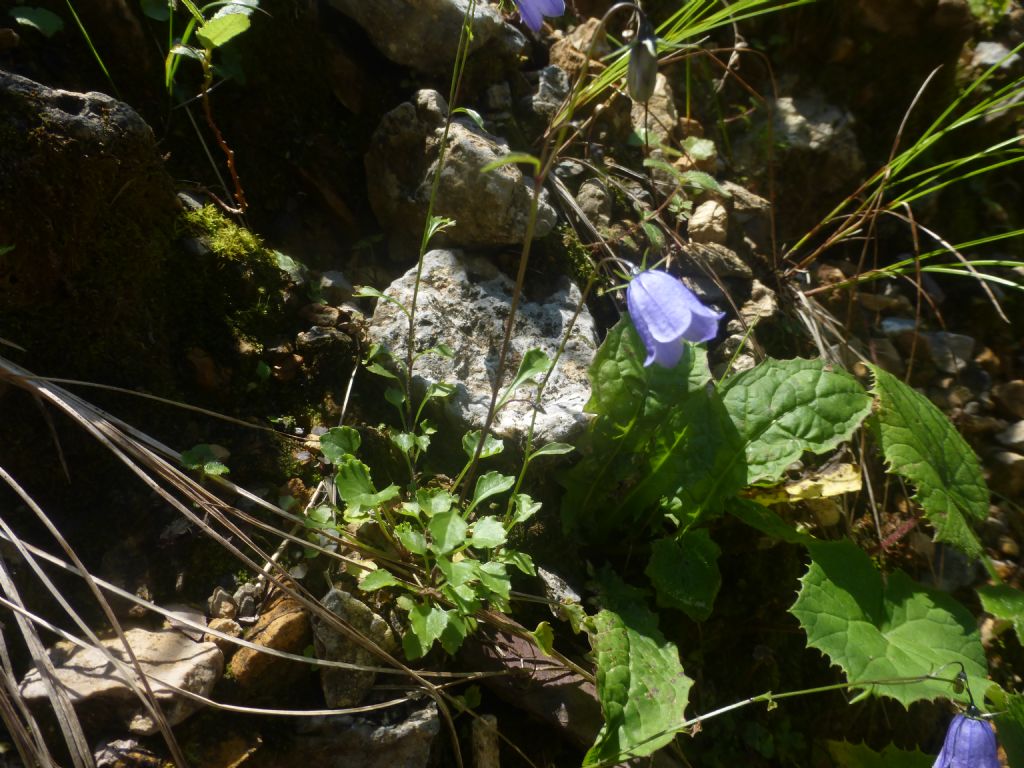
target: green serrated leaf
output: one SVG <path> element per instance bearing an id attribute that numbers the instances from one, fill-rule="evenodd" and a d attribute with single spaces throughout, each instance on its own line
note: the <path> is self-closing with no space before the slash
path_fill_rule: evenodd
<path id="1" fill-rule="evenodd" d="M 439 488 L 433 488 L 431 489 L 419 489 L 416 493 L 416 500 L 421 510 L 429 517 L 446 512 L 451 508 L 455 498 L 447 491 Z"/>
<path id="2" fill-rule="evenodd" d="M 629 526 L 631 518 L 646 514 L 645 505 L 657 504 L 662 497 L 681 496 L 695 516 L 712 509 L 743 486 L 745 479 L 740 441 L 715 392 L 707 390 L 710 377 L 705 350 L 688 343 L 680 362 L 672 369 L 642 366 L 647 353 L 628 316 L 612 329 L 598 351 L 589 371 L 593 394 L 585 409 L 596 415 L 579 447 L 584 458 L 565 477 L 567 492 L 563 498 L 562 518 L 567 530 L 582 529 L 595 538 L 605 538 Z M 590 510 L 602 511 L 582 524 L 581 515 Z"/>
<path id="3" fill-rule="evenodd" d="M 935 758 L 916 750 L 912 751 L 902 750 L 891 744 L 883 748 L 881 752 L 877 752 L 866 745 L 835 741 L 827 741 L 827 745 L 830 756 L 838 768 L 931 768 Z"/>
<path id="4" fill-rule="evenodd" d="M 725 197 L 731 197 L 731 194 L 722 187 L 712 175 L 702 171 L 691 170 L 680 173 L 680 179 L 684 185 L 696 188 L 705 191 L 709 191 Z"/>
<path id="5" fill-rule="evenodd" d="M 696 621 L 704 621 L 710 616 L 721 581 L 717 560 L 720 550 L 704 527 L 684 533 L 675 538 L 658 540 L 652 546 L 652 553 L 645 572 L 655 588 L 658 605 L 681 610 Z"/>
<path id="6" fill-rule="evenodd" d="M 798 598 L 790 610 L 806 632 L 809 646 L 819 649 L 843 670 L 850 682 L 913 678 L 943 671 L 945 677 L 952 677 L 958 669 L 948 666 L 955 662 L 962 662 L 973 690 L 986 690 L 987 663 L 973 615 L 947 594 L 920 586 L 901 571 L 892 572 L 884 580 L 865 553 L 849 541 L 810 543 L 811 565 L 802 580 Z M 923 680 L 914 682 L 865 686 L 865 692 L 891 697 L 906 706 L 915 701 L 952 697 L 952 687 L 945 681 Z"/>
<path id="7" fill-rule="evenodd" d="M 504 450 L 504 445 L 503 441 L 487 434 L 480 456 L 481 459 L 488 458 L 499 454 Z M 480 439 L 480 430 L 475 430 L 465 434 L 462 440 L 462 444 L 464 451 L 469 459 L 473 458 Z"/>
<path id="8" fill-rule="evenodd" d="M 483 501 L 487 499 L 511 489 L 515 483 L 515 477 L 492 471 L 480 476 L 477 481 L 472 501 L 468 510 L 467 514 Z"/>
<path id="9" fill-rule="evenodd" d="M 767 535 L 789 543 L 806 545 L 814 541 L 812 537 L 798 531 L 772 510 L 747 499 L 735 498 L 729 500 L 726 505 L 726 511 L 739 519 L 747 525 Z"/>
<path id="10" fill-rule="evenodd" d="M 499 555 L 493 556 L 497 559 L 515 567 L 521 572 L 530 576 L 536 576 L 536 569 L 532 559 L 528 554 L 514 550 L 510 550 L 506 549 L 501 551 Z"/>
<path id="11" fill-rule="evenodd" d="M 954 545 L 973 557 L 980 555 L 981 546 L 970 527 L 970 520 L 983 521 L 988 513 L 989 494 L 976 455 L 941 411 L 924 397 L 893 376 L 875 366 L 870 366 L 875 379 L 873 393 L 878 399 L 878 408 L 872 419 L 872 426 L 890 470 L 912 482 L 917 492 L 915 498 L 936 531 L 936 539 Z"/>
<path id="12" fill-rule="evenodd" d="M 832 370 L 821 360 L 770 360 L 729 378 L 721 388 L 724 405 L 745 444 L 747 484 L 778 480 L 786 468 L 806 451 L 821 453 L 831 450 L 850 437 L 871 410 L 871 398 L 854 378 L 844 371 Z"/>
<path id="13" fill-rule="evenodd" d="M 477 549 L 492 549 L 505 543 L 507 536 L 503 524 L 495 517 L 489 516 L 478 519 L 473 525 L 470 541 L 473 547 Z"/>
<path id="14" fill-rule="evenodd" d="M 250 21 L 248 15 L 244 13 L 231 13 L 223 15 L 216 16 L 200 26 L 196 33 L 197 39 L 208 49 L 215 49 L 225 44 L 235 37 L 248 29 L 250 25 Z"/>
<path id="15" fill-rule="evenodd" d="M 525 353 L 515 376 L 508 387 L 499 399 L 495 407 L 495 412 L 500 411 L 517 390 L 548 371 L 551 365 L 551 360 L 543 350 L 536 348 L 531 348 Z"/>
<path id="16" fill-rule="evenodd" d="M 349 507 L 345 514 L 358 516 L 362 508 L 372 508 L 396 498 L 399 494 L 399 488 L 393 484 L 380 491 L 375 489 L 367 466 L 351 455 L 345 455 L 336 465 L 338 470 L 335 477 L 335 485 L 340 495 Z"/>
<path id="17" fill-rule="evenodd" d="M 401 582 L 385 569 L 378 568 L 377 570 L 367 572 L 365 576 L 359 581 L 359 586 L 362 591 L 369 592 L 392 586 L 402 586 Z"/>
<path id="18" fill-rule="evenodd" d="M 509 597 L 511 586 L 505 564 L 497 561 L 478 564 L 476 575 L 482 585 L 491 592 L 490 599 L 493 600 L 495 596 L 507 601 Z"/>
<path id="19" fill-rule="evenodd" d="M 431 384 L 427 389 L 424 396 L 424 402 L 436 398 L 444 398 L 449 396 L 456 391 L 456 387 L 451 384 L 443 382 L 436 382 Z"/>
<path id="20" fill-rule="evenodd" d="M 55 34 L 63 29 L 63 21 L 58 15 L 44 8 L 27 6 L 16 6 L 8 10 L 8 15 L 14 19 L 16 23 L 36 29 L 47 38 L 51 38 Z"/>
<path id="21" fill-rule="evenodd" d="M 465 107 L 457 107 L 449 113 L 453 116 L 460 114 L 464 114 L 482 131 L 486 130 L 483 120 L 479 113 L 472 109 Z"/>
<path id="22" fill-rule="evenodd" d="M 445 512 L 434 514 L 429 523 L 428 528 L 432 538 L 432 544 L 430 548 L 437 554 L 446 554 L 465 542 L 468 526 L 456 510 L 449 510 Z"/>
<path id="23" fill-rule="evenodd" d="M 420 658 L 428 652 L 436 640 L 440 638 L 449 620 L 448 613 L 436 605 L 416 602 L 408 613 L 410 631 L 403 639 L 403 647 L 407 657 L 411 660 Z"/>
<path id="24" fill-rule="evenodd" d="M 395 407 L 400 411 L 402 411 L 406 400 L 405 392 L 396 387 L 389 387 L 385 389 L 384 398 L 388 403 Z"/>
<path id="25" fill-rule="evenodd" d="M 713 141 L 708 139 L 694 136 L 690 136 L 683 140 L 682 147 L 684 153 L 694 160 L 699 161 L 709 160 L 717 156 L 717 150 Z"/>
<path id="26" fill-rule="evenodd" d="M 336 465 L 338 470 L 335 481 L 338 492 L 345 501 L 351 503 L 356 497 L 375 494 L 376 490 L 372 483 L 369 468 L 353 456 L 343 456 Z"/>
<path id="27" fill-rule="evenodd" d="M 513 498 L 513 505 L 515 512 L 512 519 L 512 524 L 520 524 L 527 521 L 542 509 L 542 503 L 534 501 L 528 494 L 516 494 Z"/>
<path id="28" fill-rule="evenodd" d="M 448 583 L 453 587 L 459 587 L 477 578 L 477 561 L 474 560 L 464 559 L 454 561 L 444 556 L 439 556 L 436 560 L 436 564 L 443 574 Z"/>
<path id="29" fill-rule="evenodd" d="M 417 444 L 416 436 L 411 433 L 405 432 L 399 432 L 388 435 L 390 440 L 403 454 L 410 455 Z"/>
<path id="30" fill-rule="evenodd" d="M 309 510 L 306 515 L 305 520 L 306 527 L 321 528 L 328 525 L 333 525 L 335 516 L 333 508 L 328 505 L 320 505 Z"/>
<path id="31" fill-rule="evenodd" d="M 571 452 L 575 450 L 574 446 L 566 443 L 552 442 L 542 446 L 527 457 L 527 463 L 540 456 L 553 455 L 563 455 Z"/>
<path id="32" fill-rule="evenodd" d="M 353 455 L 357 453 L 361 443 L 361 438 L 358 431 L 349 426 L 333 427 L 320 437 L 320 447 L 326 462 L 333 464 L 338 462 L 346 455 Z"/>
<path id="33" fill-rule="evenodd" d="M 373 361 L 366 366 L 367 371 L 392 380 L 399 381 L 398 377 L 391 371 L 387 369 L 380 364 Z M 385 398 L 387 398 L 387 389 L 385 392 Z M 404 400 L 404 394 L 403 396 L 403 402 Z"/>
<path id="34" fill-rule="evenodd" d="M 408 309 L 401 304 L 397 299 L 377 289 L 370 286 L 355 286 L 353 296 L 357 298 L 373 298 L 391 303 L 408 317 L 409 313 Z"/>
<path id="35" fill-rule="evenodd" d="M 426 539 L 422 531 L 414 528 L 406 521 L 395 526 L 394 531 L 395 536 L 404 548 L 413 554 L 422 555 L 426 553 L 427 549 Z"/>
<path id="36" fill-rule="evenodd" d="M 531 634 L 538 648 L 546 655 L 550 656 L 553 651 L 554 637 L 554 633 L 550 623 L 542 620 Z"/>
<path id="37" fill-rule="evenodd" d="M 640 593 L 607 570 L 600 578 L 603 609 L 591 620 L 588 631 L 597 667 L 597 690 L 605 722 L 595 742 L 584 758 L 583 766 L 614 765 L 628 758 L 641 757 L 652 753 L 672 740 L 685 712 L 692 682 L 683 672 L 675 645 L 665 639 L 658 628 L 656 616 L 645 605 Z"/>
<path id="38" fill-rule="evenodd" d="M 660 228 L 654 223 L 650 221 L 643 221 L 642 227 L 649 243 L 652 251 L 657 252 L 661 252 L 664 247 L 665 237 Z"/>
<path id="39" fill-rule="evenodd" d="M 456 226 L 457 222 L 453 219 L 437 215 L 433 215 L 429 220 L 425 234 L 425 241 L 428 242 L 437 234 L 445 231 Z"/>
<path id="40" fill-rule="evenodd" d="M 997 618 L 1011 623 L 1020 641 L 1024 641 L 1024 591 L 1017 589 L 1005 584 L 980 586 L 977 590 L 984 610 Z"/>
<path id="41" fill-rule="evenodd" d="M 450 493 L 442 489 L 436 488 L 430 489 L 418 489 L 416 492 L 416 512 L 422 512 L 430 517 L 436 514 L 448 511 L 451 507 L 454 501 Z"/>
<path id="42" fill-rule="evenodd" d="M 205 475 L 220 476 L 229 473 L 229 468 L 222 462 L 230 456 L 230 452 L 222 446 L 215 444 L 198 444 L 181 454 L 180 461 L 185 468 L 198 471 Z"/>
<path id="43" fill-rule="evenodd" d="M 448 611 L 448 621 L 441 634 L 439 639 L 442 646 L 447 653 L 454 655 L 458 651 L 471 629 L 470 618 L 460 616 L 454 611 Z"/>

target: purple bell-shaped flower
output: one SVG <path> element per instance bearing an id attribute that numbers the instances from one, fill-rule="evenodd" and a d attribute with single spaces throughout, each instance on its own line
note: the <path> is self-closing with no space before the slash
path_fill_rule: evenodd
<path id="1" fill-rule="evenodd" d="M 675 367 L 683 353 L 682 341 L 701 342 L 715 338 L 723 314 L 704 306 L 694 293 L 684 286 L 681 281 L 662 271 L 650 270 L 641 273 L 632 279 L 627 290 L 627 303 L 631 319 L 648 352 L 644 367 L 655 363 L 664 367 Z"/>
<path id="2" fill-rule="evenodd" d="M 998 757 L 996 736 L 991 725 L 986 720 L 963 714 L 957 714 L 953 718 L 947 731 L 943 746 L 932 768 L 1001 768 Z"/>
<path id="3" fill-rule="evenodd" d="M 514 0 L 523 21 L 534 33 L 539 31 L 543 22 L 543 17 L 554 17 L 561 16 L 565 11 L 565 0 Z"/>

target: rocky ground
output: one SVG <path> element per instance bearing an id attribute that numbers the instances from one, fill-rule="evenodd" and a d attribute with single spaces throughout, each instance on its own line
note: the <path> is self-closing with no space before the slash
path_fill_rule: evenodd
<path id="1" fill-rule="evenodd" d="M 417 349 L 451 346 L 452 357 L 426 356 L 416 369 L 418 387 L 450 382 L 457 390 L 432 416 L 446 435 L 483 427 L 530 210 L 533 184 L 526 164 L 479 170 L 510 152 L 534 152 L 580 73 L 605 1 L 581 0 L 535 35 L 508 9 L 482 2 L 457 105 L 446 102 L 464 5 L 460 0 L 291 2 L 264 0 L 246 32 L 218 53 L 209 117 L 232 152 L 237 184 L 199 99 L 200 67 L 184 59 L 169 95 L 163 78 L 168 28 L 128 2 L 84 0 L 74 6 L 108 77 L 62 4 L 40 3 L 65 21 L 53 35 L 0 16 L 0 354 L 0 463 L 27 491 L 0 493 L 4 534 L 65 557 L 31 509 L 37 501 L 92 574 L 122 590 L 110 600 L 170 725 L 145 707 L 131 687 L 103 673 L 122 647 L 89 590 L 65 572 L 52 576 L 96 636 L 87 650 L 43 633 L 97 765 L 157 765 L 172 758 L 207 767 L 288 765 L 417 766 L 453 764 L 453 736 L 476 766 L 577 764 L 602 723 L 592 685 L 495 620 L 454 659 L 432 653 L 424 666 L 447 673 L 504 672 L 455 689 L 478 713 L 448 722 L 406 676 L 309 665 L 294 656 L 372 667 L 381 663 L 346 627 L 399 657 L 401 629 L 391 608 L 354 599 L 344 567 L 323 568 L 339 546 L 301 518 L 281 519 L 266 504 L 296 515 L 315 506 L 323 467 L 313 439 L 341 420 L 360 429 L 368 465 L 395 464 L 379 425 L 395 422 L 380 381 L 359 364 L 375 343 L 405 355 L 408 321 L 396 304 L 359 298 L 353 286 L 372 285 L 408 307 L 445 119 L 456 106 L 474 110 L 453 121 L 434 212 L 457 221 L 431 243 L 418 293 Z M 586 424 L 587 366 L 623 303 L 611 275 L 592 266 L 609 253 L 637 264 L 663 256 L 699 297 L 728 315 L 709 351 L 715 374 L 775 357 L 827 355 L 860 373 L 868 360 L 909 381 L 944 411 L 978 452 L 994 496 L 981 536 L 1001 578 L 1021 587 L 1020 543 L 1024 538 L 1024 307 L 1021 270 L 991 268 L 1004 284 L 933 273 L 851 285 L 851 279 L 933 247 L 925 231 L 954 244 L 1021 226 L 1021 178 L 1013 168 L 968 181 L 913 204 L 918 235 L 896 217 L 880 218 L 872 232 L 801 261 L 823 237 L 794 252 L 791 247 L 890 157 L 895 136 L 920 132 L 961 88 L 998 63 L 997 85 L 1024 76 L 1024 58 L 1007 54 L 1024 39 L 1024 8 L 961 0 L 809 4 L 715 30 L 662 67 L 646 107 L 613 87 L 580 113 L 584 129 L 561 155 L 541 195 L 511 355 L 517 361 L 534 346 L 553 354 L 573 326 L 535 428 L 540 441 L 574 442 Z M 721 619 L 704 627 L 681 617 L 667 619 L 701 692 L 691 706 L 703 711 L 764 690 L 826 684 L 835 678 L 785 613 L 803 565 L 796 547 L 766 550 L 753 534 L 723 522 Z M 895 712 L 837 696 L 713 725 L 694 743 L 693 765 L 831 765 L 819 744 L 825 738 L 940 745 L 935 705 Z M 957 595 L 985 575 L 921 533 L 908 488 L 885 482 L 879 466 L 879 527 L 862 499 L 796 509 L 822 537 L 854 536 L 879 560 Z M 194 490 L 184 491 L 152 457 L 134 457 L 171 489 L 175 505 L 116 461 L 82 425 L 107 423 L 93 404 L 190 457 Z M 588 552 L 563 538 L 551 511 L 522 540 L 545 576 L 514 586 L 536 596 L 586 586 Z M 43 618 L 82 635 L 8 543 L 3 590 Z M 54 696 L 8 628 L 7 691 L 43 711 Z M 1023 659 L 1018 641 L 976 606 L 999 683 L 1019 690 Z M 87 401 L 63 408 L 22 378 L 26 372 L 123 388 L 118 391 L 66 386 Z M 514 459 L 524 442 L 530 404 L 516 401 L 492 425 Z M 957 152 L 1020 134 L 1020 109 L 974 128 Z M 462 446 L 435 440 L 430 464 L 450 476 Z M 271 558 L 288 567 L 295 595 L 267 587 Z M 985 257 L 1021 260 L 1020 238 L 994 243 Z M 554 466 L 532 492 L 558 509 Z M 148 394 L 236 418 L 233 423 L 131 393 Z M 585 650 L 558 621 L 567 656 L 582 662 Z M 65 759 L 55 723 L 39 715 L 59 762 Z M 656 23 L 676 10 L 676 0 L 646 3 Z M 526 627 L 553 616 L 529 606 L 514 618 Z M 901 129 L 914 95 L 934 68 L 940 68 Z M 173 755 L 160 728 L 173 729 L 183 752 Z M 362 706 L 369 710 L 338 716 L 325 711 Z M 209 700 L 257 710 L 244 715 Z M 577 314 L 590 277 L 597 285 Z"/>

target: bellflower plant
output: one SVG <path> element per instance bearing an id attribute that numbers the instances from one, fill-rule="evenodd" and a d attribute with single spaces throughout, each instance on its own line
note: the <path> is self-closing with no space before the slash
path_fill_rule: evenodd
<path id="1" fill-rule="evenodd" d="M 545 16 L 550 17 L 561 16 L 565 11 L 565 0 L 514 0 L 521 18 L 528 27 L 535 32 L 539 32 Z"/>
<path id="2" fill-rule="evenodd" d="M 662 271 L 648 270 L 633 278 L 627 289 L 627 304 L 632 321 L 648 352 L 644 367 L 655 363 L 664 367 L 675 367 L 683 353 L 682 341 L 699 342 L 710 340 L 717 334 L 719 322 L 724 315 L 703 305 L 694 293 L 684 286 L 681 281 Z"/>
<path id="3" fill-rule="evenodd" d="M 997 755 L 997 743 L 995 733 L 988 722 L 974 716 L 970 709 L 967 714 L 957 714 L 952 720 L 948 729 L 943 746 L 932 768 L 999 768 L 1000 764 Z"/>

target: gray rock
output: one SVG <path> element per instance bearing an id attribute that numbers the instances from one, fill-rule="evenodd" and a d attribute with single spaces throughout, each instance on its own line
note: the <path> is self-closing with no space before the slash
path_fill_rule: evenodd
<path id="1" fill-rule="evenodd" d="M 685 286 L 689 288 L 704 304 L 711 304 L 725 300 L 725 293 L 722 287 L 713 278 L 698 274 L 689 275 L 685 274 L 680 278 Z"/>
<path id="2" fill-rule="evenodd" d="M 456 251 L 436 250 L 426 253 L 416 315 L 416 350 L 422 350 L 444 343 L 454 350 L 454 360 L 428 354 L 417 360 L 413 382 L 421 393 L 429 384 L 442 381 L 456 385 L 456 392 L 444 401 L 445 416 L 458 432 L 483 428 L 513 289 L 513 282 L 485 259 L 473 258 Z M 570 441 L 588 422 L 582 410 L 591 393 L 586 372 L 597 346 L 593 320 L 585 306 L 577 319 L 567 346 L 545 391 L 543 410 L 536 415 L 535 442 Z M 560 340 L 580 301 L 580 291 L 566 280 L 544 299 L 525 297 L 519 305 L 502 387 L 508 385 L 526 351 L 537 346 L 553 357 Z M 393 303 L 379 301 L 369 328 L 370 340 L 388 346 L 399 360 L 406 358 L 408 319 Z M 495 434 L 522 443 L 533 414 L 530 398 L 534 388 L 527 386 L 500 412 L 493 424 Z M 415 279 L 414 268 L 393 283 L 386 292 L 404 306 L 409 306 Z"/>
<path id="3" fill-rule="evenodd" d="M 1017 451 L 1024 451 L 1024 421 L 1017 421 L 996 435 L 996 439 L 1003 445 Z"/>
<path id="4" fill-rule="evenodd" d="M 486 89 L 484 101 L 487 109 L 492 112 L 504 112 L 512 109 L 512 99 L 511 88 L 508 82 L 502 82 L 491 85 Z"/>
<path id="5" fill-rule="evenodd" d="M 259 605 L 263 598 L 263 589 L 259 584 L 252 582 L 248 582 L 241 585 L 236 591 L 233 596 L 237 608 L 236 617 L 241 620 L 254 618 L 257 614 Z"/>
<path id="6" fill-rule="evenodd" d="M 771 217 L 772 207 L 769 201 L 730 181 L 721 182 L 721 187 L 729 195 L 721 201 L 728 211 L 730 224 L 727 245 L 746 259 L 754 257 L 764 262 L 769 262 L 772 247 L 771 232 Z"/>
<path id="7" fill-rule="evenodd" d="M 320 294 L 327 303 L 339 306 L 351 300 L 354 290 L 352 284 L 342 272 L 334 270 L 322 272 L 319 282 L 319 288 Z"/>
<path id="8" fill-rule="evenodd" d="M 588 179 L 581 184 L 576 197 L 577 204 L 590 221 L 598 227 L 606 227 L 610 224 L 612 211 L 612 198 L 605 183 L 599 179 Z"/>
<path id="9" fill-rule="evenodd" d="M 902 335 L 915 333 L 918 326 L 918 322 L 911 318 L 899 317 L 887 317 L 882 319 L 880 326 L 882 333 L 889 337 L 897 337 Z"/>
<path id="10" fill-rule="evenodd" d="M 963 335 L 940 331 L 921 334 L 921 338 L 925 341 L 925 346 L 932 361 L 939 370 L 948 373 L 956 373 L 966 368 L 972 359 L 975 342 L 973 338 Z"/>
<path id="11" fill-rule="evenodd" d="M 1024 490 L 1024 455 L 1010 451 L 998 451 L 989 458 L 986 465 L 990 472 L 989 482 L 994 491 L 1016 499 Z"/>
<path id="12" fill-rule="evenodd" d="M 375 46 L 390 60 L 421 72 L 437 74 L 449 73 L 454 63 L 468 0 L 329 0 L 332 6 L 351 18 L 365 30 Z M 527 40 L 519 31 L 504 23 L 496 6 L 478 2 L 473 13 L 471 53 L 486 49 L 486 56 L 513 61 L 525 50 Z"/>
<path id="13" fill-rule="evenodd" d="M 368 607 L 349 593 L 333 588 L 322 600 L 323 606 L 389 653 L 397 653 L 398 644 L 387 622 Z M 324 667 L 321 671 L 321 683 L 327 705 L 330 709 L 356 706 L 363 700 L 374 684 L 376 676 L 375 672 Z M 314 614 L 311 618 L 315 649 L 319 659 L 371 666 L 379 666 L 379 659 Z"/>
<path id="14" fill-rule="evenodd" d="M 208 615 L 212 618 L 218 618 L 233 619 L 237 613 L 237 605 L 232 595 L 222 587 L 216 587 L 208 600 Z"/>
<path id="15" fill-rule="evenodd" d="M 306 305 L 299 310 L 299 316 L 304 320 L 322 328 L 332 328 L 337 325 L 341 314 L 338 308 L 328 304 L 315 303 Z"/>
<path id="16" fill-rule="evenodd" d="M 680 268 L 684 274 L 695 275 L 704 275 L 709 272 L 721 278 L 726 277 L 736 277 L 748 279 L 753 276 L 752 270 L 735 252 L 723 245 L 716 243 L 691 243 L 684 247 L 689 259 L 681 264 Z"/>
<path id="17" fill-rule="evenodd" d="M 1012 381 L 1002 383 L 993 388 L 993 396 L 1001 411 L 1018 419 L 1024 419 L 1024 380 L 1017 379 Z"/>
<path id="18" fill-rule="evenodd" d="M 870 359 L 886 371 L 901 378 L 905 373 L 906 369 L 902 356 L 890 338 L 869 338 L 867 343 Z"/>
<path id="19" fill-rule="evenodd" d="M 641 134 L 646 130 L 648 142 L 651 146 L 656 146 L 660 143 L 665 143 L 679 132 L 679 117 L 675 105 L 672 88 L 666 76 L 658 72 L 653 95 L 647 103 L 634 103 L 631 108 L 631 119 L 634 130 Z"/>
<path id="20" fill-rule="evenodd" d="M 302 718 L 298 724 L 300 734 L 290 749 L 286 748 L 278 764 L 283 765 L 315 765 L 319 768 L 425 768 L 430 762 L 431 747 L 440 730 L 440 721 L 435 704 L 431 703 L 422 709 L 414 711 L 403 720 L 383 723 L 349 716 L 338 716 L 319 718 Z"/>
<path id="21" fill-rule="evenodd" d="M 197 643 L 175 630 L 152 631 L 138 628 L 126 631 L 125 635 L 150 683 L 153 691 L 171 725 L 179 724 L 201 706 L 197 701 L 175 694 L 168 686 L 174 686 L 204 696 L 208 695 L 222 675 L 224 663 L 222 652 L 212 643 Z M 60 641 L 48 650 L 60 684 L 65 688 L 81 717 L 87 722 L 114 719 L 135 735 L 150 735 L 157 732 L 157 727 L 132 690 L 102 652 L 94 648 L 81 648 L 66 641 Z M 38 672 L 33 668 L 20 683 L 21 696 L 30 704 L 47 701 L 46 689 Z M 104 648 L 124 662 L 127 657 L 118 638 L 103 640 Z"/>
<path id="22" fill-rule="evenodd" d="M 95 763 L 95 768 L 124 768 L 129 764 L 140 766 L 144 764 L 139 758 L 151 759 L 153 765 L 160 765 L 163 761 L 156 755 L 147 749 L 137 739 L 116 739 L 98 746 L 93 756 Z"/>
<path id="23" fill-rule="evenodd" d="M 782 97 L 777 100 L 775 115 L 776 141 L 789 149 L 811 153 L 824 162 L 824 167 L 816 168 L 816 174 L 832 174 L 836 177 L 847 179 L 861 174 L 866 164 L 857 144 L 853 127 L 854 119 L 850 113 L 825 102 L 818 94 L 805 97 Z"/>
<path id="24" fill-rule="evenodd" d="M 164 627 L 176 630 L 197 642 L 203 641 L 207 619 L 206 614 L 201 610 L 193 606 L 182 603 L 172 603 L 165 606 L 171 615 L 165 618 Z"/>
<path id="25" fill-rule="evenodd" d="M 296 334 L 296 347 L 299 353 L 305 356 L 321 355 L 335 351 L 347 349 L 351 346 L 352 340 L 347 334 L 333 327 L 323 327 L 316 325 L 306 331 Z"/>
<path id="26" fill-rule="evenodd" d="M 688 235 L 693 242 L 706 244 L 710 243 L 723 244 L 727 241 L 728 227 L 728 214 L 726 208 L 716 200 L 709 200 L 700 204 L 693 212 L 689 219 L 687 230 Z"/>
<path id="27" fill-rule="evenodd" d="M 534 115 L 548 123 L 556 114 L 569 93 L 570 85 L 567 73 L 560 67 L 553 65 L 549 65 L 538 71 L 537 90 L 530 96 L 530 108 Z"/>
<path id="28" fill-rule="evenodd" d="M 847 194 L 862 178 L 866 163 L 857 143 L 852 113 L 826 102 L 820 95 L 812 93 L 798 97 L 781 97 L 775 101 L 771 126 L 762 121 L 735 142 L 733 157 L 736 167 L 755 178 L 765 179 L 765 167 L 772 163 L 776 168 L 776 177 L 786 179 L 786 188 L 778 192 L 774 201 L 779 209 L 786 212 L 786 226 L 800 232 L 816 224 L 824 213 L 818 210 L 834 195 Z M 769 157 L 764 138 L 771 131 L 773 147 Z"/>
<path id="29" fill-rule="evenodd" d="M 728 336 L 722 340 L 715 350 L 715 359 L 720 361 L 713 369 L 715 377 L 721 377 L 727 373 L 734 374 L 753 368 L 757 363 L 745 328 L 731 321 L 727 327 Z"/>
<path id="30" fill-rule="evenodd" d="M 24 327 L 17 340 L 32 347 L 31 367 L 74 377 L 158 389 L 171 380 L 171 347 L 163 319 L 169 302 L 190 298 L 179 291 L 170 292 L 156 276 L 167 270 L 179 204 L 152 130 L 131 106 L 98 92 L 78 93 L 53 89 L 0 69 L 0 217 L 0 246 L 17 246 L 0 259 L 0 326 L 9 332 Z M 70 319 L 77 328 L 89 328 L 89 344 L 67 329 Z"/>
<path id="31" fill-rule="evenodd" d="M 521 243 L 525 237 L 534 187 L 515 165 L 506 165 L 486 173 L 480 172 L 484 166 L 509 154 L 509 146 L 501 139 L 482 130 L 467 119 L 458 118 L 451 124 L 446 160 L 434 208 L 434 214 L 454 219 L 457 224 L 443 234 L 443 242 L 456 245 L 485 247 Z M 416 94 L 415 102 L 405 102 L 385 115 L 373 136 L 365 160 L 371 206 L 382 226 L 418 244 L 425 219 L 448 105 L 437 91 L 421 90 Z M 542 237 L 551 231 L 558 217 L 543 192 L 533 236 Z"/>
<path id="32" fill-rule="evenodd" d="M 739 314 L 749 325 L 772 318 L 778 315 L 780 311 L 780 306 L 776 293 L 755 278 L 752 283 L 750 297 L 740 309 Z"/>
<path id="33" fill-rule="evenodd" d="M 976 46 L 971 61 L 972 65 L 981 68 L 987 68 L 998 65 L 1003 70 L 1011 70 L 1017 67 L 1022 61 L 1021 56 L 1010 51 L 1004 44 L 994 41 L 981 41 Z"/>

